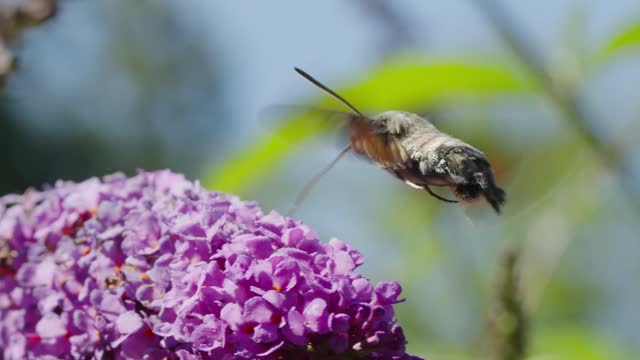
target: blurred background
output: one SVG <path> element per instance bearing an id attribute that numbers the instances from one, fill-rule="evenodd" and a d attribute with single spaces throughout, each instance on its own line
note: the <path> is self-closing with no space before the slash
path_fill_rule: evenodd
<path id="1" fill-rule="evenodd" d="M 304 69 L 338 91 L 367 114 L 394 108 L 428 115 L 439 128 L 482 149 L 495 167 L 498 182 L 507 190 L 508 203 L 500 217 L 484 206 L 464 207 L 439 202 L 422 192 L 409 188 L 375 166 L 348 155 L 317 186 L 295 216 L 316 229 L 324 241 L 334 236 L 355 245 L 368 259 L 360 272 L 373 280 L 399 280 L 408 301 L 397 306 L 399 320 L 409 340 L 409 352 L 433 359 L 523 358 L 520 343 L 526 343 L 527 359 L 640 359 L 640 235 L 640 114 L 640 4 L 635 0 L 546 0 L 531 2 L 476 0 L 431 1 L 417 0 L 371 0 L 300 2 L 126 0 L 0 0 L 0 194 L 42 186 L 60 178 L 77 180 L 122 171 L 132 175 L 136 169 L 168 168 L 199 180 L 210 190 L 228 191 L 260 202 L 264 210 L 285 212 L 306 182 L 339 152 L 340 134 L 310 114 L 264 111 L 280 104 L 341 107 L 292 71 L 293 65 Z M 502 264 L 510 248 L 519 261 L 512 267 Z M 502 308 L 509 316 L 495 316 Z"/>

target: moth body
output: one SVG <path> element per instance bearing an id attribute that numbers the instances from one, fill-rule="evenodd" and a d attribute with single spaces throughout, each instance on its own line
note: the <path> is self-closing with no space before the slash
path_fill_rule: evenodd
<path id="1" fill-rule="evenodd" d="M 471 202 L 484 197 L 497 213 L 505 201 L 505 192 L 496 185 L 490 163 L 481 151 L 459 139 L 442 132 L 426 119 L 410 112 L 400 111 L 387 111 L 371 117 L 365 116 L 345 99 L 303 71 L 296 68 L 297 72 L 315 85 L 333 96 L 351 109 L 352 113 L 345 115 L 349 122 L 350 134 L 350 145 L 339 155 L 338 159 L 350 149 L 374 162 L 393 175 L 412 187 L 425 190 L 431 195 L 444 202 Z M 432 192 L 429 186 L 445 186 L 451 189 L 458 201 L 446 199 Z M 300 202 L 304 196 L 300 196 L 296 204 Z M 306 195 L 308 188 L 301 195 Z M 317 178 L 310 183 L 314 184 Z"/>
<path id="2" fill-rule="evenodd" d="M 351 145 L 356 152 L 370 158 L 387 171 L 414 188 L 425 189 L 429 186 L 449 186 L 460 201 L 469 202 L 474 201 L 483 195 L 496 211 L 500 211 L 500 206 L 504 201 L 504 191 L 496 186 L 490 165 L 483 153 L 474 147 L 441 131 L 426 119 L 415 114 L 403 111 L 387 111 L 374 116 L 367 121 L 352 121 Z M 376 145 L 378 139 L 383 139 Z"/>

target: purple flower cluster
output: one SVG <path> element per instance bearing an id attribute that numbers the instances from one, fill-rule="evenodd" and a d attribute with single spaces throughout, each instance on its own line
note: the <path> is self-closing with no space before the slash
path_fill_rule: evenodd
<path id="1" fill-rule="evenodd" d="M 49 356 L 78 358 L 197 359 L 412 359 L 405 352 L 405 336 L 395 321 L 392 305 L 399 302 L 400 286 L 395 282 L 381 282 L 375 286 L 353 271 L 364 262 L 362 255 L 347 244 L 335 239 L 322 244 L 313 231 L 301 223 L 272 212 L 265 216 L 255 203 L 241 201 L 234 196 L 207 191 L 168 170 L 150 173 L 142 172 L 133 178 L 117 175 L 77 183 L 61 182 L 42 192 L 28 190 L 24 195 L 7 195 L 0 198 L 0 350 L 0 357 L 8 360 Z"/>

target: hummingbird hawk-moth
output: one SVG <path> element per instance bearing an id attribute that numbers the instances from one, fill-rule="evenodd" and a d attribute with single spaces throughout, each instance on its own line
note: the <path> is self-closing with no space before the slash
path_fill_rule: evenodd
<path id="1" fill-rule="evenodd" d="M 439 130 L 428 120 L 413 113 L 402 111 L 386 111 L 371 117 L 367 117 L 341 96 L 299 68 L 294 68 L 296 72 L 313 84 L 334 97 L 351 110 L 346 116 L 350 133 L 348 146 L 330 164 L 311 180 L 297 198 L 292 210 L 296 208 L 314 185 L 343 155 L 352 150 L 376 163 L 382 168 L 412 187 L 425 190 L 428 194 L 446 203 L 469 202 L 484 198 L 498 214 L 505 200 L 505 192 L 496 185 L 491 165 L 481 151 L 470 145 Z M 434 193 L 430 187 L 449 187 L 458 200 L 451 200 Z"/>

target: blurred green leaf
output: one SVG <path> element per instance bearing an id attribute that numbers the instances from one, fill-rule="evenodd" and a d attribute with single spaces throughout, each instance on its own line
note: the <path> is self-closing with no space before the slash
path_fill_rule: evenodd
<path id="1" fill-rule="evenodd" d="M 600 64 L 608 60 L 615 55 L 629 48 L 640 46 L 640 22 L 636 22 L 627 27 L 613 36 L 599 51 L 596 58 Z"/>
<path id="2" fill-rule="evenodd" d="M 513 171 L 511 182 L 507 186 L 509 190 L 509 210 L 514 218 L 510 218 L 509 229 L 517 231 L 522 231 L 519 227 L 525 224 L 516 221 L 515 216 L 526 223 L 531 220 L 527 215 L 536 208 L 542 209 L 551 205 L 559 193 L 566 193 L 570 190 L 580 190 L 575 186 L 589 180 L 597 179 L 598 168 L 592 167 L 595 161 L 593 154 L 584 143 L 574 137 L 568 136 L 562 141 L 539 145 L 536 149 L 532 149 L 516 161 L 519 169 Z M 575 216 L 581 204 L 585 210 L 591 208 L 586 201 L 597 201 L 598 197 L 592 194 L 589 198 L 572 199 L 572 212 Z M 499 168 L 500 161 L 495 161 Z"/>
<path id="3" fill-rule="evenodd" d="M 362 111 L 369 111 L 373 109 L 398 109 L 419 112 L 446 101 L 489 100 L 508 92 L 528 90 L 532 87 L 513 72 L 503 63 L 453 60 L 449 61 L 431 61 L 411 60 L 406 58 L 389 62 L 372 71 L 370 75 L 353 85 L 336 89 L 341 94 Z M 203 183 L 208 188 L 223 191 L 242 193 L 259 179 L 270 173 L 278 163 L 298 145 L 311 138 L 325 133 L 330 127 L 328 123 L 307 114 L 289 116 L 273 131 L 212 169 L 205 174 Z M 315 105 L 325 107 L 335 105 L 335 100 L 326 98 L 322 101 L 315 101 Z"/>
<path id="4" fill-rule="evenodd" d="M 623 352 L 618 345 L 611 341 L 607 338 L 595 333 L 591 332 L 584 328 L 575 326 L 569 326 L 542 332 L 540 336 L 535 339 L 532 354 L 535 354 L 528 359 L 567 360 L 629 360 L 637 358 Z"/>

